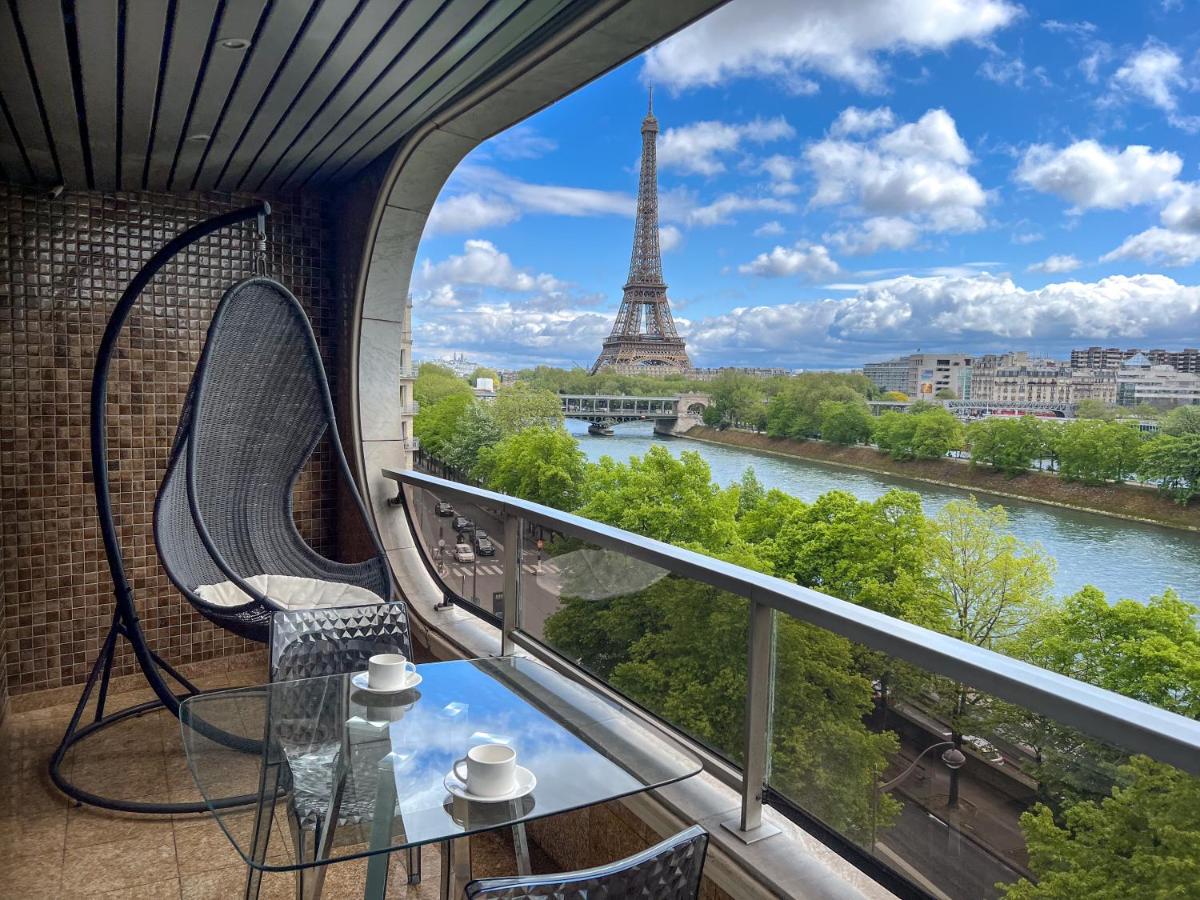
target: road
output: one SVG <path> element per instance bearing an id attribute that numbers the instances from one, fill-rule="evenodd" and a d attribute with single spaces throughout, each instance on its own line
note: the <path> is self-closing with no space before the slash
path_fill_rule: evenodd
<path id="1" fill-rule="evenodd" d="M 452 516 L 437 516 L 431 504 L 419 504 L 416 515 L 420 539 L 436 566 L 436 552 L 439 540 L 445 541 L 445 561 L 439 573 L 449 589 L 468 600 L 473 600 L 485 609 L 499 612 L 499 607 L 493 605 L 493 599 L 504 590 L 504 532 L 502 520 L 483 508 L 458 504 L 454 514 L 465 516 L 486 532 L 497 549 L 494 557 L 477 556 L 471 564 L 453 561 L 452 552 L 458 536 L 451 526 Z M 553 561 L 542 559 L 533 542 L 533 537 L 527 534 L 521 552 L 522 578 L 522 629 L 542 638 L 544 622 L 559 608 L 557 568 Z"/>

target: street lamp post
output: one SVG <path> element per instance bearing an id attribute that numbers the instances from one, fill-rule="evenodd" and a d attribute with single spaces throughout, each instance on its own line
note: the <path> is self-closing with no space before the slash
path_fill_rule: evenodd
<path id="1" fill-rule="evenodd" d="M 877 840 L 877 819 L 879 798 L 884 793 L 896 787 L 911 775 L 923 758 L 932 751 L 941 748 L 945 748 L 941 755 L 941 760 L 950 771 L 951 783 L 951 800 L 948 805 L 953 806 L 957 804 L 957 773 L 967 760 L 955 741 L 949 740 L 936 743 L 925 748 L 900 775 L 883 783 L 877 783 L 873 791 L 871 817 L 871 830 L 872 834 L 871 851 L 875 852 Z"/>

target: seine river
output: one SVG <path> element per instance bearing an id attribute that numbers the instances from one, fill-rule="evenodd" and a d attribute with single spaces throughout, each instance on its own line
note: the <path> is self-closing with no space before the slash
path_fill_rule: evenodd
<path id="1" fill-rule="evenodd" d="M 1068 594 L 1089 583 L 1103 590 L 1110 599 L 1129 598 L 1144 600 L 1170 586 L 1191 602 L 1200 602 L 1200 535 L 1095 515 L 982 495 L 981 502 L 1001 504 L 1007 509 L 1011 531 L 1021 540 L 1038 542 L 1057 560 L 1056 593 Z M 655 436 L 649 424 L 619 425 L 611 437 L 589 437 L 584 423 L 568 421 L 567 426 L 578 438 L 582 449 L 593 462 L 605 454 L 620 460 L 645 453 L 652 444 L 661 444 L 677 456 L 686 449 L 696 451 L 707 461 L 716 480 L 724 486 L 737 481 L 750 465 L 767 488 L 778 488 L 805 500 L 812 500 L 829 490 L 840 489 L 871 500 L 896 487 L 920 493 L 926 514 L 934 513 L 950 500 L 968 496 L 966 492 L 738 448 L 714 445 L 685 439 Z"/>

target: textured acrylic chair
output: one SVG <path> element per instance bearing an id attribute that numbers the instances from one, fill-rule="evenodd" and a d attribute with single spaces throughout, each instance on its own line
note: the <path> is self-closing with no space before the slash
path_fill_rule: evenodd
<path id="1" fill-rule="evenodd" d="M 312 689 L 297 684 L 295 718 L 306 719 L 304 745 L 287 748 L 291 781 L 290 822 L 297 855 L 326 854 L 336 828 L 369 823 L 374 813 L 376 765 L 369 753 L 350 754 L 345 744 L 345 721 L 352 712 L 344 707 L 345 698 L 315 698 Z M 325 608 L 274 612 L 270 623 L 270 674 L 273 683 L 364 671 L 372 654 L 400 652 L 411 659 L 411 639 L 406 605 L 402 601 L 368 606 Z M 301 871 L 300 894 L 306 900 L 320 896 L 324 875 L 324 866 Z M 410 884 L 420 882 L 420 849 L 406 851 Z M 335 775 L 350 757 L 356 770 L 341 778 Z M 312 725 L 313 713 L 329 721 Z M 287 744 L 287 734 L 280 734 L 281 743 Z"/>
<path id="2" fill-rule="evenodd" d="M 468 884 L 464 893 L 469 900 L 531 900 L 535 898 L 553 898 L 557 900 L 609 900 L 613 898 L 640 898 L 644 900 L 694 900 L 698 895 L 709 835 L 699 826 L 692 827 L 642 852 L 615 863 L 580 871 L 554 874 L 478 879 Z"/>

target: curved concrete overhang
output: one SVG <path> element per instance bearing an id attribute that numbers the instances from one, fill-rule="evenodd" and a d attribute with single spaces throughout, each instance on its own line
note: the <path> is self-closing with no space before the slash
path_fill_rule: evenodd
<path id="1" fill-rule="evenodd" d="M 412 356 L 409 287 L 417 250 L 428 215 L 445 182 L 462 159 L 480 143 L 565 96 L 721 5 L 723 0 L 610 0 L 594 4 L 552 33 L 530 34 L 525 52 L 499 70 L 486 75 L 402 139 L 386 166 L 377 166 L 358 184 L 357 195 L 344 201 L 343 226 L 356 237 L 343 236 L 343 246 L 360 248 L 361 256 L 350 268 L 351 306 L 347 336 L 349 386 L 345 395 L 352 446 L 348 449 L 402 591 L 411 599 L 436 602 L 441 596 L 417 555 L 410 529 L 401 511 L 387 502 L 395 493 L 395 483 L 383 477 L 380 470 L 412 468 Z"/>

